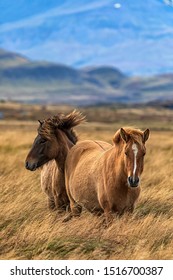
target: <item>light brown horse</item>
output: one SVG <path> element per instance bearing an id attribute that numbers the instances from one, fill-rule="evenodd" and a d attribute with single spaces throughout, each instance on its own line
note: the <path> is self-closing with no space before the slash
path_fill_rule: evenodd
<path id="1" fill-rule="evenodd" d="M 31 149 L 26 158 L 25 167 L 29 170 L 34 171 L 41 166 L 41 186 L 43 190 L 48 196 L 48 202 L 49 208 L 54 209 L 65 210 L 69 204 L 69 200 L 65 189 L 64 166 L 66 157 L 70 149 L 77 141 L 77 137 L 75 133 L 72 128 L 80 124 L 85 118 L 78 112 L 74 111 L 67 115 L 60 114 L 58 115 L 43 121 L 39 121 L 38 135 L 35 139 Z"/>
<path id="2" fill-rule="evenodd" d="M 144 156 L 146 152 L 145 143 L 149 136 L 149 128 L 143 132 L 137 129 L 127 128 L 122 128 L 116 132 L 113 138 L 113 145 L 98 141 L 83 141 L 79 142 L 70 150 L 66 159 L 65 169 L 65 173 L 67 193 L 70 201 L 71 214 L 63 221 L 68 221 L 73 216 L 79 215 L 83 207 L 92 212 L 97 211 L 104 212 L 107 223 L 113 219 L 113 213 L 123 214 L 126 211 L 132 212 L 136 201 L 140 192 L 140 176 L 143 170 L 144 160 Z"/>

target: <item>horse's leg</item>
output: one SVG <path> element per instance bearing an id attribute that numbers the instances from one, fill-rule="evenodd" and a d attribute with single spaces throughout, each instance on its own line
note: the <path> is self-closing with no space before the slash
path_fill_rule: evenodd
<path id="1" fill-rule="evenodd" d="M 53 177 L 52 182 L 52 187 L 54 199 L 56 207 L 57 210 L 64 211 L 65 209 L 65 212 L 68 205 L 69 207 L 69 200 L 66 191 L 65 187 L 65 183 L 64 174 L 61 172 L 56 170 L 56 171 Z"/>
<path id="2" fill-rule="evenodd" d="M 104 209 L 104 213 L 106 225 L 108 226 L 113 222 L 113 218 L 114 218 L 112 213 L 110 209 L 109 208 L 105 208 L 107 209 Z"/>
<path id="3" fill-rule="evenodd" d="M 62 194 L 60 194 L 55 191 L 54 192 L 54 198 L 56 211 L 57 209 L 60 212 L 67 211 L 68 208 L 69 210 L 69 202 L 68 197 L 67 197 Z"/>
<path id="4" fill-rule="evenodd" d="M 127 210 L 127 212 L 132 214 L 134 210 L 134 205 L 131 205 Z"/>
<path id="5" fill-rule="evenodd" d="M 67 217 L 62 221 L 65 222 L 66 222 L 72 219 L 72 217 L 79 217 L 81 213 L 82 209 L 82 207 L 78 204 L 75 202 L 70 201 L 70 207 L 71 211 Z"/>
<path id="6" fill-rule="evenodd" d="M 55 202 L 53 197 L 48 197 L 48 206 L 50 210 L 55 210 L 56 207 Z"/>
<path id="7" fill-rule="evenodd" d="M 104 195 L 102 195 L 99 199 L 99 201 L 100 205 L 104 212 L 105 221 L 107 226 L 111 224 L 113 221 L 113 217 L 112 210 L 110 204 L 107 199 L 106 199 Z"/>
<path id="8" fill-rule="evenodd" d="M 53 193 L 55 204 L 57 210 L 61 209 L 61 205 L 59 195 L 56 189 L 55 190 L 55 186 L 53 189 Z"/>
<path id="9" fill-rule="evenodd" d="M 69 182 L 66 172 L 65 175 L 65 179 L 66 193 L 70 203 L 70 212 L 68 216 L 63 220 L 63 222 L 67 222 L 68 221 L 73 217 L 79 217 L 81 213 L 82 209 L 82 207 L 76 202 L 71 194 L 70 188 L 69 186 Z"/>
<path id="10" fill-rule="evenodd" d="M 82 208 L 79 204 L 75 203 L 71 204 L 70 205 L 72 214 L 74 217 L 79 216 L 80 216 L 82 209 Z"/>

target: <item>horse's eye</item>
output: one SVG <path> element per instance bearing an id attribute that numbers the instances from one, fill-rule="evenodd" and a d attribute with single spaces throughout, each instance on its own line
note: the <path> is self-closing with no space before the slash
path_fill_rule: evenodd
<path id="1" fill-rule="evenodd" d="M 144 157 L 146 153 L 144 151 L 143 155 Z"/>
<path id="2" fill-rule="evenodd" d="M 126 157 L 128 154 L 126 151 L 125 153 Z"/>
<path id="3" fill-rule="evenodd" d="M 40 143 L 44 143 L 48 140 L 45 139 L 42 139 L 41 138 Z"/>

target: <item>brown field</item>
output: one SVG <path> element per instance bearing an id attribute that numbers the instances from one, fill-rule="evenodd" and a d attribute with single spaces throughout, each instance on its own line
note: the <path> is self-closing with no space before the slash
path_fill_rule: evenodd
<path id="1" fill-rule="evenodd" d="M 0 231 L 0 259 L 135 259 L 173 259 L 173 138 L 173 131 L 172 129 L 173 119 L 171 114 L 168 121 L 163 121 L 157 119 L 157 128 L 155 129 L 154 119 L 145 122 L 140 118 L 133 120 L 133 124 L 143 128 L 151 127 L 151 136 L 147 143 L 147 151 L 141 187 L 142 191 L 135 210 L 132 215 L 125 214 L 120 218 L 115 217 L 113 224 L 106 229 L 103 225 L 101 217 L 96 217 L 87 212 L 83 212 L 80 218 L 75 218 L 66 223 L 62 223 L 65 214 L 59 214 L 52 212 L 48 209 L 46 195 L 41 191 L 40 182 L 40 171 L 32 172 L 25 170 L 24 165 L 24 161 L 33 140 L 36 134 L 37 122 L 9 121 L 1 121 L 0 126 Z M 105 124 L 106 123 L 90 122 L 76 129 L 78 133 L 80 140 L 87 139 L 98 139 L 110 142 L 114 133 L 120 126 L 120 122 Z M 125 119 L 121 126 L 128 122 Z"/>

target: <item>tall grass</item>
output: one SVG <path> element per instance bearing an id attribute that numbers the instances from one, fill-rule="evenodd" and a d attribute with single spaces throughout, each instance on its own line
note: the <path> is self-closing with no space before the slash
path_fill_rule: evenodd
<path id="1" fill-rule="evenodd" d="M 26 124 L 21 126 L 21 123 L 16 123 L 8 122 L 1 127 L 0 140 L 0 253 L 0 259 L 173 259 L 173 147 L 173 132 L 151 131 L 151 136 L 147 144 L 147 152 L 145 160 L 145 168 L 142 177 L 142 191 L 135 210 L 133 214 L 126 214 L 119 218 L 115 217 L 113 224 L 107 228 L 103 227 L 102 217 L 96 217 L 89 213 L 84 211 L 80 218 L 75 218 L 66 223 L 62 223 L 65 214 L 59 214 L 54 211 L 50 211 L 47 206 L 47 200 L 45 195 L 40 188 L 40 171 L 30 172 L 24 169 L 24 161 L 33 140 L 36 134 L 36 128 L 35 124 Z M 110 126 L 94 123 L 90 123 L 82 126 L 76 129 L 81 140 L 86 139 L 99 139 L 111 142 L 114 132 L 118 127 L 115 125 Z"/>

